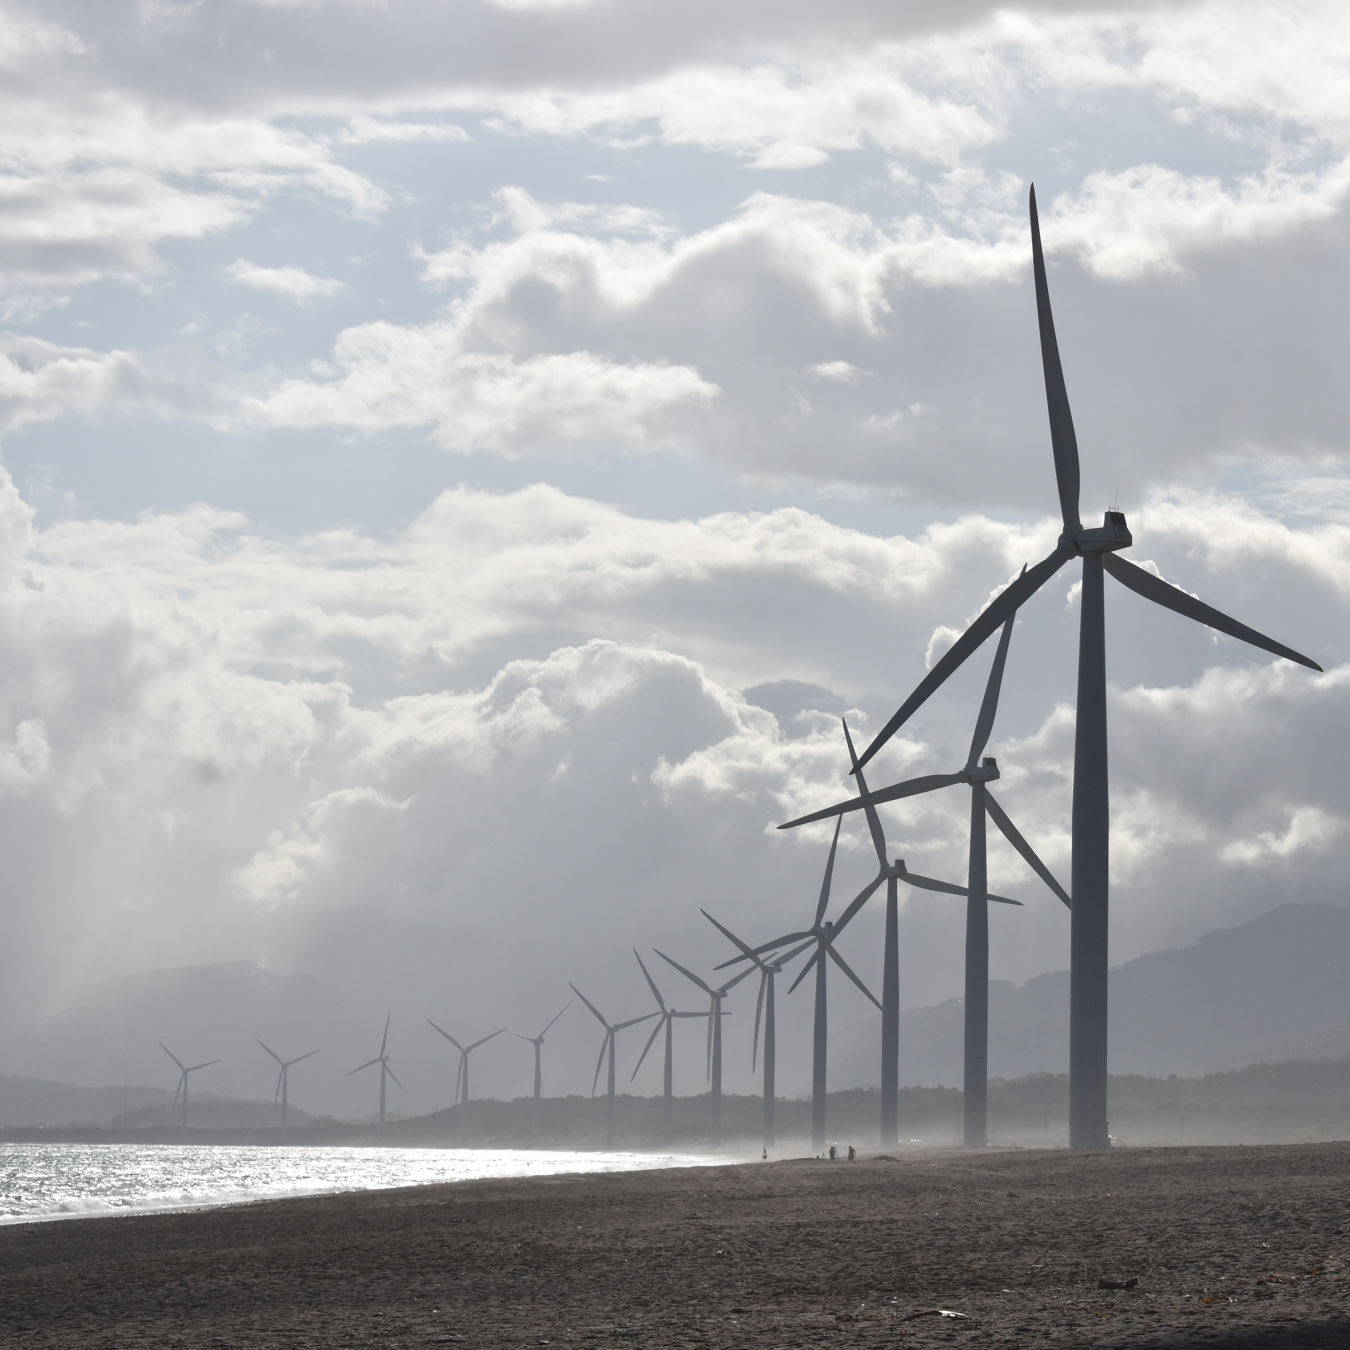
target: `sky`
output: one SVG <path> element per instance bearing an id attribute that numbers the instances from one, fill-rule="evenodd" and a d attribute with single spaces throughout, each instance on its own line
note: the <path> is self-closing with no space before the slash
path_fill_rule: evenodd
<path id="1" fill-rule="evenodd" d="M 781 835 L 775 823 L 848 793 L 840 715 L 866 739 L 991 596 L 1059 534 L 1031 284 L 1027 192 L 1036 183 L 1063 362 L 1082 452 L 1084 523 L 1118 503 L 1134 534 L 1133 560 L 1319 661 L 1319 677 L 1108 589 L 1114 963 L 1249 920 L 1290 900 L 1342 904 L 1350 838 L 1337 767 L 1350 696 L 1350 405 L 1346 303 L 1350 269 L 1350 13 L 1335 3 L 945 5 L 734 0 L 672 7 L 636 0 L 0 0 L 0 838 L 6 863 L 0 993 L 12 1067 L 27 1069 L 14 1030 L 78 1005 L 97 983 L 163 968 L 237 961 L 337 982 L 378 1031 L 384 1010 L 478 1027 L 544 1024 L 576 980 L 631 1016 L 649 999 L 630 949 L 657 947 L 705 975 L 728 951 L 699 908 L 759 941 L 809 922 L 829 840 L 823 826 Z M 1072 567 L 1046 585 L 1018 619 L 995 737 L 1000 802 L 1067 883 L 1077 597 Z M 1068 965 L 1068 915 L 1007 847 L 991 845 L 991 885 L 1026 905 L 993 916 L 992 974 L 1015 982 Z M 879 760 L 873 783 L 962 765 L 992 647 L 947 684 Z M 904 898 L 902 1002 L 918 1007 L 960 993 L 963 906 L 917 893 Z M 961 880 L 969 803 L 954 790 L 887 810 L 888 841 L 913 870 Z M 835 887 L 842 904 L 876 869 L 858 818 L 844 829 Z M 842 951 L 879 993 L 879 916 L 866 913 Z M 750 999 L 740 1000 L 728 1072 L 748 1090 Z M 594 1049 L 589 1025 L 559 1052 L 583 1091 Z M 533 1065 L 525 1048 L 484 1090 L 526 1091 Z M 440 943 L 454 953 L 443 983 L 412 959 Z M 841 981 L 836 1026 L 869 1010 Z"/>

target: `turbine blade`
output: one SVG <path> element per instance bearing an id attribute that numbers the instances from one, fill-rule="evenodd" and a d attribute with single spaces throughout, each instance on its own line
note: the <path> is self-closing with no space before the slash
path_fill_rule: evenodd
<path id="1" fill-rule="evenodd" d="M 964 782 L 963 774 L 946 774 L 926 775 L 884 788 L 817 811 L 778 826 L 780 830 L 794 827 L 865 808 L 869 802 L 874 805 L 922 794 Z"/>
<path id="2" fill-rule="evenodd" d="M 572 1005 L 573 1000 L 569 1000 L 569 1002 L 547 1025 L 539 1035 L 540 1042 L 548 1031 Z"/>
<path id="3" fill-rule="evenodd" d="M 860 764 L 865 767 L 870 760 L 907 720 L 964 661 L 1056 572 L 1075 555 L 1072 543 L 1062 540 L 1051 554 L 1033 567 L 1025 571 L 992 601 L 964 633 L 934 665 L 906 701 L 881 730 L 861 757 Z"/>
<path id="4" fill-rule="evenodd" d="M 852 969 L 847 964 L 831 944 L 826 947 L 827 954 L 839 967 L 844 973 L 880 1011 L 882 1006 Z"/>
<path id="5" fill-rule="evenodd" d="M 999 829 L 1032 869 L 1067 908 L 1072 909 L 1071 898 L 1014 825 L 986 787 L 984 795 L 987 813 L 991 816 Z"/>
<path id="6" fill-rule="evenodd" d="M 638 1024 L 651 1018 L 663 1015 L 657 1012 L 649 1012 L 649 1013 L 616 1024 L 612 1030 L 616 1032 L 621 1029 L 625 1029 L 630 1026 Z"/>
<path id="7" fill-rule="evenodd" d="M 829 853 L 813 927 L 819 929 L 829 901 L 832 878 L 832 873 L 836 855 L 838 838 L 842 824 L 842 815 L 837 822 L 836 828 Z"/>
<path id="8" fill-rule="evenodd" d="M 351 1076 L 367 1067 L 381 1063 L 381 1059 L 378 1057 L 361 1065 L 349 1072 L 346 1076 Z"/>
<path id="9" fill-rule="evenodd" d="M 714 1021 L 717 1013 L 718 999 L 714 994 L 711 999 L 708 1020 L 706 1042 L 706 1068 L 705 1075 L 706 1081 L 711 1082 L 711 1064 Z"/>
<path id="10" fill-rule="evenodd" d="M 953 883 L 937 880 L 907 871 L 899 874 L 899 879 L 914 887 L 959 896 L 968 896 L 968 888 Z"/>
<path id="11" fill-rule="evenodd" d="M 304 1055 L 298 1057 L 288 1062 L 285 1067 L 289 1067 L 306 1059 L 320 1052 L 316 1049 L 315 1051 L 308 1052 Z"/>
<path id="12" fill-rule="evenodd" d="M 766 970 L 761 970 L 761 981 L 757 998 L 754 1031 L 754 1036 L 752 1044 L 752 1073 L 757 1066 L 757 1052 L 761 1021 L 767 983 L 772 974 Z"/>
<path id="13" fill-rule="evenodd" d="M 731 979 L 722 984 L 716 992 L 720 994 L 725 994 L 737 984 L 755 971 L 756 966 L 747 966 L 744 970 Z"/>
<path id="14" fill-rule="evenodd" d="M 459 1104 L 461 1097 L 461 1087 L 465 1065 L 465 1056 L 461 1051 L 461 1058 L 457 1069 L 457 1073 L 454 1104 Z"/>
<path id="15" fill-rule="evenodd" d="M 816 943 L 816 950 L 804 965 L 788 991 L 789 995 L 795 990 L 822 955 L 822 944 Z"/>
<path id="16" fill-rule="evenodd" d="M 183 1090 L 186 1078 L 186 1071 L 183 1071 L 180 1075 L 176 1089 L 172 1105 L 176 1106 L 180 1092 Z"/>
<path id="17" fill-rule="evenodd" d="M 868 825 L 880 866 L 884 871 L 888 864 L 886 841 L 875 807 L 862 772 L 846 721 L 841 718 L 852 767 L 852 771 L 857 780 Z"/>
<path id="18" fill-rule="evenodd" d="M 386 1063 L 385 1070 L 389 1076 L 401 1090 L 406 1090 Z"/>
<path id="19" fill-rule="evenodd" d="M 600 1054 L 597 1062 L 591 1095 L 594 1096 L 598 1083 L 598 1079 L 607 1049 L 614 1032 L 607 1028 L 600 1050 Z"/>
<path id="20" fill-rule="evenodd" d="M 780 966 L 785 965 L 809 946 L 815 938 L 813 937 L 807 941 L 802 943 L 784 956 L 775 958 L 775 963 Z"/>
<path id="21" fill-rule="evenodd" d="M 456 1039 L 429 1019 L 427 1019 L 429 1024 L 460 1051 L 461 1055 L 465 1053 L 464 1048 Z"/>
<path id="22" fill-rule="evenodd" d="M 497 1030 L 465 1047 L 465 1054 L 489 1041 L 505 1031 L 505 1028 L 498 1028 Z"/>
<path id="23" fill-rule="evenodd" d="M 737 956 L 721 963 L 714 969 L 719 970 L 737 964 L 746 959 L 755 960 L 757 955 L 788 943 L 815 936 L 813 930 L 802 930 L 802 931 L 786 935 L 760 945 L 753 949 L 748 957 Z"/>
<path id="24" fill-rule="evenodd" d="M 968 767 L 977 767 L 991 733 L 997 710 L 1002 679 L 1015 616 L 1010 614 L 1004 624 L 990 672 L 972 740 L 967 763 Z"/>
<path id="25" fill-rule="evenodd" d="M 1034 187 L 1030 194 L 1030 210 L 1034 279 L 1045 383 L 1055 470 L 1065 532 L 1075 532 L 1082 526 L 1079 517 L 1080 475 L 1078 449 L 1057 344 L 1045 270 Z"/>
<path id="26" fill-rule="evenodd" d="M 187 1067 L 186 1072 L 196 1071 L 220 1063 L 222 1059 L 218 1059 Z"/>
<path id="27" fill-rule="evenodd" d="M 284 1063 L 279 1056 L 267 1046 L 260 1039 L 255 1036 L 254 1039 L 278 1064 Z"/>
<path id="28" fill-rule="evenodd" d="M 647 969 L 636 949 L 634 949 L 634 954 L 651 989 L 660 1009 L 664 1013 L 666 1009 L 666 1005 L 664 999 Z"/>
<path id="29" fill-rule="evenodd" d="M 386 1052 L 387 1042 L 387 1037 L 391 1013 L 391 1009 L 387 1014 L 386 1021 L 382 1041 L 380 1054 L 382 1058 Z"/>
<path id="30" fill-rule="evenodd" d="M 519 1033 L 517 1033 L 512 1030 L 508 1030 L 508 1033 L 518 1038 L 533 1044 L 535 1039 Z"/>
<path id="31" fill-rule="evenodd" d="M 885 878 L 885 872 L 877 875 L 853 900 L 833 927 L 830 940 L 837 936 L 859 911 Z"/>
<path id="32" fill-rule="evenodd" d="M 663 1026 L 666 1019 L 663 1011 L 660 1021 L 653 1030 L 652 1034 L 644 1049 L 630 1078 L 630 1082 L 634 1080 L 647 1054 Z"/>
<path id="33" fill-rule="evenodd" d="M 1162 606 L 1256 647 L 1320 672 L 1323 668 L 1311 659 L 1235 620 L 1113 553 L 1106 553 L 1103 559 L 1106 570 L 1121 583 L 1138 594 Z"/>
<path id="34" fill-rule="evenodd" d="M 279 1099 L 281 1091 L 282 1084 L 285 1073 L 284 1066 L 279 1072 L 274 1093 L 274 1106 Z"/>
<path id="35" fill-rule="evenodd" d="M 700 978 L 657 949 L 652 949 L 665 961 L 696 984 L 699 988 L 710 994 L 713 992 L 709 985 Z"/>
<path id="36" fill-rule="evenodd" d="M 763 965 L 755 952 L 740 939 L 705 910 L 701 910 L 705 917 L 737 947 L 744 956 L 759 965 Z"/>
<path id="37" fill-rule="evenodd" d="M 160 1046 L 171 1059 L 180 1069 L 180 1071 L 184 1070 L 184 1066 L 161 1041 L 159 1042 Z"/>
<path id="38" fill-rule="evenodd" d="M 586 1006 L 608 1031 L 609 1025 L 606 1020 L 596 1007 L 587 1000 L 577 987 L 569 982 L 569 985 Z"/>

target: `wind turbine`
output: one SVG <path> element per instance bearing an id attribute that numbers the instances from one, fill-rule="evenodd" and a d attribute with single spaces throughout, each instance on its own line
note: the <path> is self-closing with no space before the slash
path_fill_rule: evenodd
<path id="1" fill-rule="evenodd" d="M 179 1089 L 182 1094 L 182 1117 L 180 1131 L 180 1138 L 185 1141 L 188 1122 L 188 1081 L 190 1073 L 221 1062 L 219 1059 L 192 1066 L 186 1066 L 173 1055 L 163 1043 L 159 1042 L 160 1046 L 179 1068 L 180 1074 L 173 1104 L 177 1105 Z"/>
<path id="2" fill-rule="evenodd" d="M 469 1055 L 472 1051 L 501 1033 L 505 1028 L 500 1028 L 466 1047 L 428 1018 L 428 1023 L 461 1052 L 457 1074 L 455 1094 L 455 1104 L 460 1105 L 461 1142 L 463 1146 L 467 1146 L 467 1106 L 469 1098 Z"/>
<path id="3" fill-rule="evenodd" d="M 630 1078 L 630 1083 L 634 1079 L 657 1036 L 664 1026 L 665 1032 L 665 1047 L 663 1091 L 663 1142 L 668 1147 L 671 1141 L 672 1123 L 673 1074 L 673 1052 L 672 1027 L 674 1019 L 704 1017 L 703 1013 L 685 1012 L 666 1007 L 663 997 L 635 948 L 634 953 L 658 1005 L 660 1021 L 648 1041 Z"/>
<path id="4" fill-rule="evenodd" d="M 291 1066 L 319 1052 L 316 1050 L 285 1062 L 273 1051 L 255 1036 L 255 1041 L 279 1064 L 280 1068 L 274 1099 L 274 1104 L 279 1095 L 282 1109 L 282 1142 L 286 1142 L 288 1127 L 288 1071 Z"/>
<path id="5" fill-rule="evenodd" d="M 710 1143 L 712 1147 L 720 1147 L 721 1137 L 722 1032 L 721 1023 L 723 1015 L 722 1002 L 728 991 L 755 970 L 753 965 L 715 989 L 657 949 L 653 949 L 669 964 L 710 996 L 707 1056 L 707 1072 L 710 1082 Z"/>
<path id="6" fill-rule="evenodd" d="M 755 949 L 757 954 L 804 940 L 803 946 L 816 945 L 816 950 L 808 960 L 788 992 L 794 990 L 814 964 L 817 970 L 815 996 L 813 1048 L 813 1147 L 822 1148 L 825 1141 L 827 1028 L 826 963 L 823 958 L 826 954 L 880 1011 L 882 1006 L 833 947 L 833 940 L 840 926 L 823 918 L 830 899 L 832 877 L 842 816 L 840 815 L 833 838 L 813 923 L 810 929 L 785 935 Z M 846 913 L 851 917 L 879 885 L 878 878 L 856 898 Z M 722 965 L 736 964 L 745 958 L 738 955 Z"/>
<path id="7" fill-rule="evenodd" d="M 392 1079 L 401 1090 L 405 1090 L 389 1066 L 386 1050 L 389 1022 L 391 1014 L 387 1014 L 380 1054 L 349 1072 L 346 1076 L 350 1076 L 376 1064 L 380 1065 L 379 1139 L 383 1141 L 386 1111 L 386 1077 Z"/>
<path id="8" fill-rule="evenodd" d="M 763 1146 L 766 1151 L 775 1144 L 774 1114 L 776 1055 L 774 977 L 781 972 L 784 965 L 811 944 L 809 939 L 781 958 L 776 952 L 764 959 L 706 911 L 700 911 L 733 943 L 762 975 L 757 999 L 752 1057 L 752 1071 L 756 1065 L 761 1015 L 764 1014 L 764 1034 L 765 1056 L 763 1074 Z"/>
<path id="9" fill-rule="evenodd" d="M 605 1028 L 605 1033 L 597 1063 L 592 1091 L 594 1095 L 601 1067 L 608 1050 L 608 1071 L 607 1148 L 612 1149 L 614 1142 L 615 1093 L 615 1047 L 617 1032 L 659 1015 L 655 1013 L 650 1013 L 615 1024 L 609 1024 L 602 1014 L 581 992 L 575 985 L 569 985 Z"/>
<path id="10" fill-rule="evenodd" d="M 785 828 L 857 809 L 864 809 L 883 871 L 887 871 L 886 847 L 875 805 L 966 783 L 972 791 L 968 860 L 964 1013 L 964 1146 L 981 1149 L 987 1142 L 988 946 L 988 900 L 993 899 L 987 891 L 986 816 L 990 816 L 1017 851 L 1060 900 L 1071 909 L 1070 898 L 992 796 L 987 785 L 999 777 L 998 763 L 991 757 L 980 758 L 992 732 L 1014 617 L 1010 615 L 1004 625 L 991 669 L 965 766 L 955 773 L 923 776 L 869 794 L 846 723 L 843 727 L 853 769 L 863 795 L 779 827 Z M 898 1005 L 888 1005 L 888 1012 L 894 1008 L 894 1032 L 883 1040 L 895 1049 L 883 1059 L 883 1084 L 889 1064 L 898 1083 L 898 1077 Z M 883 1090 L 883 1113 L 896 1096 Z M 883 1142 L 895 1142 L 883 1118 Z"/>
<path id="11" fill-rule="evenodd" d="M 1108 509 L 1101 529 L 1085 529 L 1079 519 L 1080 471 L 1078 449 L 1055 335 L 1033 186 L 1029 202 L 1035 290 L 1052 449 L 1063 528 L 1053 552 L 1013 581 L 935 664 L 868 747 L 859 763 L 864 766 L 939 686 L 1021 605 L 1073 558 L 1082 557 L 1073 798 L 1072 805 L 1070 1047 L 1070 1148 L 1106 1148 L 1108 912 L 1109 888 L 1109 789 L 1105 658 L 1104 574 L 1108 572 L 1122 585 L 1154 603 L 1256 647 L 1320 672 L 1322 668 L 1309 658 L 1227 616 L 1117 555 L 1133 543 L 1123 512 Z"/>
<path id="12" fill-rule="evenodd" d="M 540 1105 L 542 1086 L 541 1063 L 541 1049 L 546 1033 L 571 1005 L 571 1000 L 536 1037 L 528 1037 L 513 1031 L 509 1033 L 534 1045 L 534 1080 L 532 1130 L 534 1144 L 538 1146 L 540 1135 Z"/>

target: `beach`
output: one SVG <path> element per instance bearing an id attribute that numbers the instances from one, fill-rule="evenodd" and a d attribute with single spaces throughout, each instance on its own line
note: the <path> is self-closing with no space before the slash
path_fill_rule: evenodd
<path id="1" fill-rule="evenodd" d="M 195 1212 L 26 1224 L 0 1230 L 0 1339 L 33 1346 L 613 1346 L 784 1346 L 882 1344 L 1344 1346 L 1350 1343 L 1350 1144 L 1122 1149 L 1082 1155 L 1059 1150 L 917 1151 L 834 1162 L 812 1158 L 631 1173 L 493 1180 L 277 1201 Z"/>

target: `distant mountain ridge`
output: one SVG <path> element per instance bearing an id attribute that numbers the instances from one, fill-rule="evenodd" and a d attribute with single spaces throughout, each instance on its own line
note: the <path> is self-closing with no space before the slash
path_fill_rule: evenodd
<path id="1" fill-rule="evenodd" d="M 1350 907 L 1286 904 L 1242 926 L 1212 931 L 1190 947 L 1150 952 L 1110 971 L 1110 1073 L 1120 1075 L 1199 1077 L 1262 1062 L 1337 1057 L 1350 1050 Z M 1039 1072 L 1059 1073 L 1068 1069 L 1068 971 L 1040 974 L 1019 987 L 1005 981 L 990 982 L 989 1070 L 991 1077 L 1012 1078 Z M 957 998 L 938 1005 L 901 1011 L 901 1082 L 919 1085 L 960 1085 L 962 1073 L 963 1005 Z M 840 1053 L 830 1066 L 831 1085 L 873 1085 L 879 1077 L 880 1019 L 872 1016 L 839 1038 Z"/>

